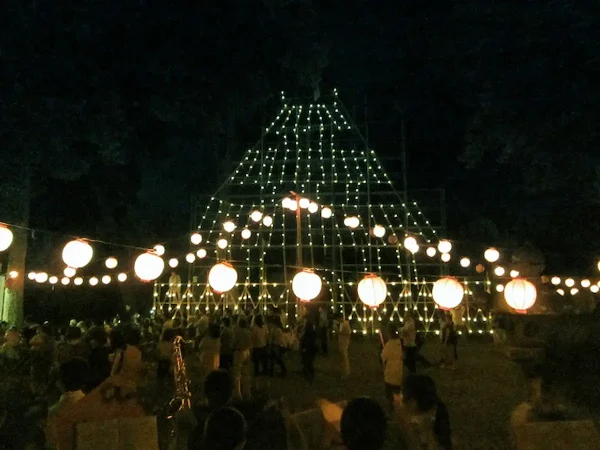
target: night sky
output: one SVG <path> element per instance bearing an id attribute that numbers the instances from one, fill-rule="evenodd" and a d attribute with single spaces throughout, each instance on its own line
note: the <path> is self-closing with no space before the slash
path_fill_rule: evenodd
<path id="1" fill-rule="evenodd" d="M 282 89 L 289 96 L 312 96 L 317 83 L 324 95 L 335 88 L 360 129 L 368 128 L 370 145 L 384 161 L 384 166 L 401 188 L 400 121 L 406 119 L 409 189 L 444 189 L 450 239 L 511 247 L 531 242 L 546 253 L 552 270 L 592 273 L 598 254 L 600 171 L 598 124 L 600 101 L 600 27 L 596 2 L 396 1 L 345 1 L 269 0 L 201 2 L 196 1 L 34 2 L 8 0 L 0 21 L 0 136 L 2 200 L 0 207 L 9 222 L 14 220 L 12 202 L 25 200 L 19 182 L 30 178 L 30 227 L 144 246 L 183 236 L 189 229 L 191 195 L 212 193 L 223 181 L 246 149 L 259 139 L 261 126 L 275 115 Z M 45 259 L 54 240 L 39 232 L 28 256 L 33 261 Z"/>

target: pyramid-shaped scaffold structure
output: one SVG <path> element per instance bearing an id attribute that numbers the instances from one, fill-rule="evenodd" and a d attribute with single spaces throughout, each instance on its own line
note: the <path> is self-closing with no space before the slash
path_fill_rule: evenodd
<path id="1" fill-rule="evenodd" d="M 293 309 L 295 298 L 291 290 L 291 279 L 302 268 L 313 268 L 323 279 L 323 290 L 317 301 L 325 301 L 335 310 L 372 324 L 379 321 L 378 313 L 392 320 L 399 320 L 408 308 L 416 310 L 425 326 L 431 323 L 435 308 L 431 298 L 431 285 L 441 274 L 440 260 L 425 255 L 423 246 L 436 246 L 442 231 L 440 207 L 421 207 L 419 202 L 407 198 L 406 192 L 397 191 L 379 159 L 354 125 L 335 91 L 329 99 L 304 102 L 287 99 L 282 92 L 280 110 L 270 124 L 264 128 L 259 142 L 247 151 L 229 178 L 211 198 L 195 205 L 193 216 L 203 242 L 191 250 L 200 257 L 190 267 L 189 281 L 183 283 L 183 301 L 170 298 L 167 285 L 157 284 L 155 307 L 170 310 L 208 311 L 225 307 L 263 309 L 273 306 Z M 376 311 L 365 309 L 356 295 L 356 284 L 368 273 L 378 274 L 388 283 L 389 300 Z M 207 284 L 207 273 L 217 261 L 228 260 L 238 272 L 237 287 L 222 295 L 214 294 Z M 407 236 L 413 236 L 422 247 L 416 254 L 403 247 Z M 284 206 L 291 199 L 304 199 L 296 211 Z M 438 218 L 437 223 L 430 221 L 429 214 Z"/>

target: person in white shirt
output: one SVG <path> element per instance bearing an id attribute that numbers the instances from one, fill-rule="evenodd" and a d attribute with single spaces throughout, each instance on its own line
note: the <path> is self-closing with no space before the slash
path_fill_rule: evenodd
<path id="1" fill-rule="evenodd" d="M 385 391 L 386 397 L 392 410 L 394 409 L 394 396 L 400 393 L 402 389 L 403 377 L 403 350 L 402 345 L 397 327 L 391 323 L 389 331 L 389 340 L 386 342 L 381 355 L 382 362 L 384 366 L 384 371 Z"/>
<path id="2" fill-rule="evenodd" d="M 181 298 L 181 277 L 173 270 L 169 279 L 169 297 L 176 299 L 176 302 L 180 302 Z"/>
<path id="3" fill-rule="evenodd" d="M 416 332 L 416 326 L 413 313 L 409 309 L 404 316 L 404 324 L 401 330 L 401 335 L 403 342 L 403 346 L 405 354 L 405 361 L 407 369 L 410 375 L 416 373 L 416 363 L 418 350 L 416 344 L 417 333 Z"/>
<path id="4" fill-rule="evenodd" d="M 338 317 L 339 324 L 338 339 L 338 347 L 341 357 L 341 361 L 342 377 L 347 378 L 350 374 L 350 370 L 349 353 L 348 355 L 350 341 L 351 331 L 351 327 L 349 322 L 341 313 Z"/>
<path id="5" fill-rule="evenodd" d="M 267 345 L 269 340 L 269 332 L 264 323 L 263 315 L 258 315 L 254 317 L 253 324 L 251 327 L 252 347 L 252 358 L 254 369 L 254 376 L 268 373 L 268 363 L 269 357 Z M 262 371 L 260 370 L 262 365 Z"/>

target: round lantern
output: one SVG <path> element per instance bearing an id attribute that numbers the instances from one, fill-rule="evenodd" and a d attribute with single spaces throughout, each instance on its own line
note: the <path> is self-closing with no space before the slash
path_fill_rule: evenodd
<path id="1" fill-rule="evenodd" d="M 454 278 L 450 277 L 445 277 L 438 280 L 434 283 L 432 293 L 433 299 L 440 309 L 445 310 L 450 310 L 456 308 L 462 301 L 464 294 L 463 286 Z"/>
<path id="2" fill-rule="evenodd" d="M 319 208 L 318 204 L 314 202 L 310 202 L 308 209 L 309 213 L 313 214 L 317 212 Z"/>
<path id="3" fill-rule="evenodd" d="M 445 263 L 448 263 L 451 259 L 451 255 L 448 253 L 443 253 L 441 256 L 441 261 Z"/>
<path id="4" fill-rule="evenodd" d="M 346 217 L 344 220 L 344 225 L 352 229 L 356 228 L 360 225 L 360 221 L 358 217 L 354 216 L 349 216 L 351 217 Z"/>
<path id="5" fill-rule="evenodd" d="M 485 266 L 481 264 L 478 264 L 476 267 L 476 272 L 479 273 L 483 273 L 485 270 Z"/>
<path id="6" fill-rule="evenodd" d="M 195 257 L 193 253 L 188 253 L 185 258 L 188 263 L 194 263 L 195 259 Z"/>
<path id="7" fill-rule="evenodd" d="M 460 264 L 463 268 L 467 268 L 470 266 L 471 262 L 469 258 L 465 257 L 464 257 L 460 260 Z"/>
<path id="8" fill-rule="evenodd" d="M 67 285 L 70 283 L 70 278 L 66 277 L 64 277 L 61 279 L 61 283 L 66 286 Z"/>
<path id="9" fill-rule="evenodd" d="M 250 215 L 251 220 L 256 223 L 260 222 L 263 216 L 263 213 L 257 210 L 254 210 Z"/>
<path id="10" fill-rule="evenodd" d="M 220 262 L 212 267 L 208 276 L 208 283 L 215 292 L 220 293 L 224 293 L 230 291 L 236 284 L 238 276 L 237 272 L 233 266 L 227 262 Z"/>
<path id="11" fill-rule="evenodd" d="M 70 267 L 66 267 L 63 271 L 64 276 L 70 278 L 76 275 L 76 271 L 74 268 Z"/>
<path id="12" fill-rule="evenodd" d="M 590 280 L 586 279 L 585 279 L 581 281 L 581 286 L 584 288 L 588 288 L 592 285 L 591 284 Z"/>
<path id="13" fill-rule="evenodd" d="M 570 288 L 574 286 L 575 284 L 575 283 L 574 279 L 570 278 L 569 278 L 565 280 L 565 285 Z"/>
<path id="14" fill-rule="evenodd" d="M 559 295 L 563 296 L 565 295 L 565 291 L 564 290 L 559 288 L 559 289 L 556 290 L 556 291 Z"/>
<path id="15" fill-rule="evenodd" d="M 510 273 L 509 272 L 511 278 L 515 278 L 519 276 L 520 274 L 520 272 L 516 270 L 511 270 Z"/>
<path id="16" fill-rule="evenodd" d="M 307 198 L 300 198 L 298 202 L 298 206 L 302 209 L 306 209 L 309 208 L 310 204 L 310 200 Z"/>
<path id="17" fill-rule="evenodd" d="M 250 238 L 252 233 L 250 232 L 252 231 L 247 228 L 246 228 L 242 230 L 241 235 L 242 239 L 246 240 Z"/>
<path id="18" fill-rule="evenodd" d="M 36 274 L 35 281 L 39 283 L 45 283 L 48 279 L 49 278 L 47 273 L 43 272 L 41 272 Z"/>
<path id="19" fill-rule="evenodd" d="M 418 244 L 415 238 L 410 236 L 404 239 L 404 246 L 405 248 L 413 253 L 417 252 L 412 250 L 416 249 L 418 250 Z"/>
<path id="20" fill-rule="evenodd" d="M 383 238 L 385 235 L 385 231 L 386 233 L 385 227 L 384 227 L 380 225 L 375 225 L 372 230 L 373 236 L 377 237 L 378 238 Z"/>
<path id="21" fill-rule="evenodd" d="M 590 287 L 590 291 L 595 294 L 599 292 L 600 291 L 600 287 L 597 286 L 597 285 L 593 285 Z"/>
<path id="22" fill-rule="evenodd" d="M 235 230 L 236 226 L 234 222 L 230 221 L 227 221 L 223 223 L 223 228 L 226 232 L 231 233 Z"/>
<path id="23" fill-rule="evenodd" d="M 49 279 L 49 283 L 53 285 L 58 283 L 58 277 L 54 276 L 51 276 Z"/>
<path id="24" fill-rule="evenodd" d="M 537 290 L 533 283 L 521 278 L 515 278 L 506 285 L 504 292 L 505 299 L 508 305 L 519 313 L 524 313 L 535 304 L 537 296 Z"/>
<path id="25" fill-rule="evenodd" d="M 82 240 L 73 240 L 66 244 L 62 252 L 62 258 L 66 265 L 75 269 L 81 268 L 87 265 L 91 260 L 93 256 L 93 249 L 88 243 Z"/>
<path id="26" fill-rule="evenodd" d="M 171 258 L 168 262 L 168 263 L 171 268 L 175 268 L 177 267 L 179 263 L 177 259 L 175 258 Z"/>
<path id="27" fill-rule="evenodd" d="M 109 284 L 111 281 L 111 277 L 108 275 L 104 275 L 102 278 L 102 283 L 105 284 Z"/>
<path id="28" fill-rule="evenodd" d="M 118 264 L 118 260 L 117 259 L 113 257 L 110 257 L 106 259 L 105 264 L 108 269 L 112 269 L 116 268 Z"/>
<path id="29" fill-rule="evenodd" d="M 497 262 L 500 257 L 500 254 L 498 250 L 494 248 L 489 248 L 484 252 L 484 256 L 485 260 L 491 263 Z"/>
<path id="30" fill-rule="evenodd" d="M 318 296 L 321 290 L 322 284 L 321 278 L 311 270 L 305 269 L 302 271 L 297 273 L 292 280 L 292 290 L 298 299 L 307 302 L 312 300 Z"/>
<path id="31" fill-rule="evenodd" d="M 202 259 L 206 257 L 207 255 L 207 251 L 205 249 L 201 248 L 196 252 L 196 256 L 200 259 Z"/>
<path id="32" fill-rule="evenodd" d="M 202 236 L 198 233 L 193 233 L 190 237 L 191 243 L 195 245 L 199 245 L 202 241 Z"/>
<path id="33" fill-rule="evenodd" d="M 165 248 L 162 244 L 158 244 L 153 248 L 157 256 L 163 256 L 165 253 Z"/>
<path id="34" fill-rule="evenodd" d="M 83 278 L 79 277 L 76 277 L 73 281 L 75 285 L 79 286 L 83 284 Z"/>
<path id="35" fill-rule="evenodd" d="M 160 277 L 164 269 L 164 260 L 153 252 L 148 252 L 140 255 L 136 258 L 134 265 L 134 271 L 138 278 L 143 281 L 152 281 Z"/>
<path id="36" fill-rule="evenodd" d="M 432 257 L 433 257 L 437 254 L 437 250 L 433 247 L 428 247 L 426 251 L 427 256 Z"/>
<path id="37" fill-rule="evenodd" d="M 321 217 L 325 219 L 327 219 L 331 218 L 333 214 L 332 210 L 328 207 L 324 207 L 321 211 Z"/>
<path id="38" fill-rule="evenodd" d="M 263 222 L 262 222 L 264 226 L 268 227 L 272 226 L 273 222 L 273 218 L 270 216 L 266 216 L 263 218 Z"/>
<path id="39" fill-rule="evenodd" d="M 570 294 L 573 296 L 574 296 L 579 293 L 579 289 L 575 288 L 573 288 L 570 290 Z"/>
<path id="40" fill-rule="evenodd" d="M 369 274 L 358 283 L 357 289 L 360 300 L 366 305 L 373 308 L 378 306 L 385 301 L 387 294 L 387 287 L 385 282 L 379 277 L 373 274 Z"/>
<path id="41" fill-rule="evenodd" d="M 18 271 L 17 271 L 14 270 L 9 272 L 9 277 L 10 279 L 14 279 L 18 278 L 19 274 Z"/>
<path id="42" fill-rule="evenodd" d="M 228 241 L 225 239 L 219 239 L 217 242 L 217 247 L 224 250 L 225 249 L 226 249 L 228 245 Z"/>
<path id="43" fill-rule="evenodd" d="M 288 197 L 286 197 L 282 199 L 281 204 L 284 209 L 289 209 L 289 204 L 291 199 Z"/>
<path id="44" fill-rule="evenodd" d="M 504 291 L 504 285 L 500 284 L 499 283 L 496 287 L 496 291 L 500 293 Z"/>
<path id="45" fill-rule="evenodd" d="M 561 282 L 561 278 L 557 276 L 555 276 L 551 278 L 551 283 L 556 286 L 560 284 Z"/>
<path id="46" fill-rule="evenodd" d="M 119 282 L 125 282 L 127 279 L 127 274 L 125 273 L 122 273 L 118 274 L 117 278 Z"/>
<path id="47" fill-rule="evenodd" d="M 89 279 L 89 284 L 92 286 L 96 286 L 99 282 L 98 278 L 94 277 L 93 277 Z"/>
<path id="48" fill-rule="evenodd" d="M 541 278 L 541 282 L 544 284 L 548 284 L 550 282 L 550 278 L 546 275 L 542 275 Z"/>
<path id="49" fill-rule="evenodd" d="M 505 272 L 505 269 L 503 267 L 499 266 L 494 269 L 494 271 L 495 275 L 499 277 L 504 276 Z"/>
<path id="50" fill-rule="evenodd" d="M 440 253 L 450 253 L 452 246 L 451 242 L 447 240 L 443 240 L 438 243 L 438 249 Z"/>
<path id="51" fill-rule="evenodd" d="M 13 239 L 13 234 L 11 230 L 5 226 L 4 225 L 0 225 L 0 251 L 4 251 L 8 249 L 12 243 Z"/>

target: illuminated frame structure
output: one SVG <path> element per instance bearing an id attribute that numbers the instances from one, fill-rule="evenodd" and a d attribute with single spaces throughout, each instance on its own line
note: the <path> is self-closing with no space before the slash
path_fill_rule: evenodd
<path id="1" fill-rule="evenodd" d="M 444 270 L 439 258 L 426 257 L 424 247 L 437 246 L 439 234 L 443 234 L 441 219 L 434 223 L 427 217 L 432 211 L 441 217 L 440 209 L 424 210 L 416 200 L 409 201 L 405 192 L 398 192 L 377 156 L 352 122 L 335 91 L 328 100 L 305 102 L 289 100 L 281 93 L 281 107 L 275 119 L 264 129 L 258 143 L 246 153 L 225 184 L 207 202 L 195 202 L 192 217 L 203 240 L 192 252 L 204 249 L 208 255 L 189 264 L 189 281 L 181 286 L 182 295 L 172 295 L 167 284 L 157 282 L 154 294 L 154 309 L 184 315 L 200 310 L 212 311 L 227 307 L 235 309 L 242 306 L 267 310 L 269 306 L 279 306 L 292 313 L 296 298 L 291 291 L 291 279 L 299 269 L 295 261 L 301 260 L 304 266 L 315 270 L 323 277 L 323 291 L 317 302 L 328 302 L 332 310 L 347 315 L 361 332 L 378 331 L 378 322 L 384 320 L 401 321 L 405 311 L 410 307 L 416 312 L 424 330 L 430 331 L 436 309 L 431 297 L 431 286 Z M 387 281 L 389 298 L 380 308 L 372 310 L 362 305 L 356 294 L 356 285 L 366 273 L 377 273 Z M 225 295 L 215 295 L 206 283 L 208 271 L 219 260 L 228 260 L 238 270 L 238 285 Z M 302 209 L 299 218 L 294 212 L 282 207 L 282 201 L 291 191 L 319 205 L 318 210 Z M 415 237 L 422 248 L 415 254 L 402 247 L 406 236 Z M 358 217 L 360 225 L 351 229 L 343 223 L 346 217 Z M 384 237 L 374 237 L 372 230 L 376 224 L 385 227 Z M 331 218 L 323 218 L 320 212 L 326 206 L 334 212 Z M 225 231 L 223 224 L 230 221 L 236 225 L 233 232 Z M 250 216 L 257 210 L 263 217 L 255 222 Z M 271 225 L 263 219 L 267 216 L 273 220 Z"/>

